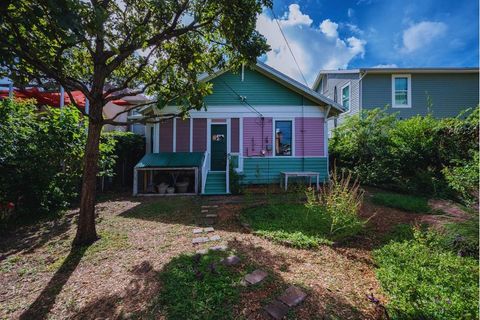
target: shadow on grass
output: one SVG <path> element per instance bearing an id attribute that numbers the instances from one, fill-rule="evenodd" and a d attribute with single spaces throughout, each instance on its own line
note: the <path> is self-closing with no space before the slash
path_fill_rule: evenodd
<path id="1" fill-rule="evenodd" d="M 36 299 L 20 317 L 21 320 L 38 319 L 46 319 L 49 312 L 55 303 L 56 298 L 61 291 L 63 287 L 77 267 L 89 246 L 85 246 L 83 247 L 73 247 L 68 255 L 65 259 L 62 264 Z"/>
<path id="2" fill-rule="evenodd" d="M 32 252 L 39 248 L 52 239 L 63 235 L 70 229 L 75 214 L 72 213 L 56 219 L 41 221 L 34 225 L 30 225 L 7 231 L 0 238 L 0 261 L 1 261 L 12 255 L 22 251 L 27 254 Z"/>

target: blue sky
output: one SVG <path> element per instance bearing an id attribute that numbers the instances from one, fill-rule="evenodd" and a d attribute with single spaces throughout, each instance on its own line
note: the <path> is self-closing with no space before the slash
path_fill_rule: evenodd
<path id="1" fill-rule="evenodd" d="M 320 69 L 337 69 L 384 66 L 401 67 L 435 67 L 478 66 L 479 55 L 478 12 L 478 1 L 474 0 L 357 0 L 351 1 L 313 0 L 293 1 L 274 0 L 274 11 L 297 60 L 310 86 Z M 257 19 L 257 30 L 265 35 L 273 50 L 262 58 L 267 64 L 302 82 L 301 77 L 270 10 L 265 10 Z"/>

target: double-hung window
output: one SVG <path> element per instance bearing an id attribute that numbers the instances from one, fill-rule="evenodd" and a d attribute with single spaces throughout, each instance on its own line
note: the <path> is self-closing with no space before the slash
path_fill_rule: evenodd
<path id="1" fill-rule="evenodd" d="M 341 102 L 342 100 L 342 105 L 344 109 L 346 112 L 350 111 L 350 103 L 351 99 L 350 88 L 350 83 L 344 85 L 341 90 L 342 97 Z"/>
<path id="2" fill-rule="evenodd" d="M 275 156 L 292 156 L 292 143 L 293 139 L 292 124 L 292 120 L 275 120 Z"/>
<path id="3" fill-rule="evenodd" d="M 410 75 L 392 75 L 392 108 L 411 108 L 412 104 L 411 103 L 411 79 Z"/>

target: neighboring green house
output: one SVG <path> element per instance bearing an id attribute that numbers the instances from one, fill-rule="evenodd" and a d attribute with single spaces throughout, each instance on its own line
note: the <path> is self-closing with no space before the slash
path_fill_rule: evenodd
<path id="1" fill-rule="evenodd" d="M 425 115 L 429 113 L 436 117 L 452 117 L 457 115 L 464 109 L 477 106 L 479 102 L 479 68 L 363 68 L 348 70 L 324 70 L 320 72 L 313 86 L 314 90 L 342 105 L 346 111 L 337 118 L 329 121 L 329 131 L 336 127 L 346 116 L 356 114 L 364 110 L 387 107 L 388 112 L 398 112 L 399 118 L 406 118 L 418 115 Z"/>

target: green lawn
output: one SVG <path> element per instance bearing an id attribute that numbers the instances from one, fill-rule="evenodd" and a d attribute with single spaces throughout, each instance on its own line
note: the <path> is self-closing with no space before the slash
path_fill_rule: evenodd
<path id="1" fill-rule="evenodd" d="M 327 216 L 319 214 L 308 209 L 302 204 L 271 204 L 250 208 L 243 211 L 242 219 L 249 224 L 256 234 L 260 235 L 276 242 L 290 245 L 295 247 L 304 248 L 309 248 L 316 247 L 321 244 L 331 244 L 333 239 L 329 239 L 329 222 Z"/>
<path id="2" fill-rule="evenodd" d="M 426 198 L 415 196 L 394 193 L 380 192 L 374 194 L 371 198 L 372 202 L 375 204 L 393 208 L 416 213 L 430 213 L 431 209 Z"/>
<path id="3" fill-rule="evenodd" d="M 182 255 L 170 261 L 160 275 L 162 289 L 157 298 L 153 300 L 150 312 L 157 315 L 160 310 L 166 313 L 167 319 L 233 319 L 233 308 L 239 301 L 241 287 L 240 283 L 244 273 L 237 270 L 231 266 L 225 266 L 220 262 L 221 258 L 226 257 L 227 253 L 210 251 L 207 255 Z"/>

